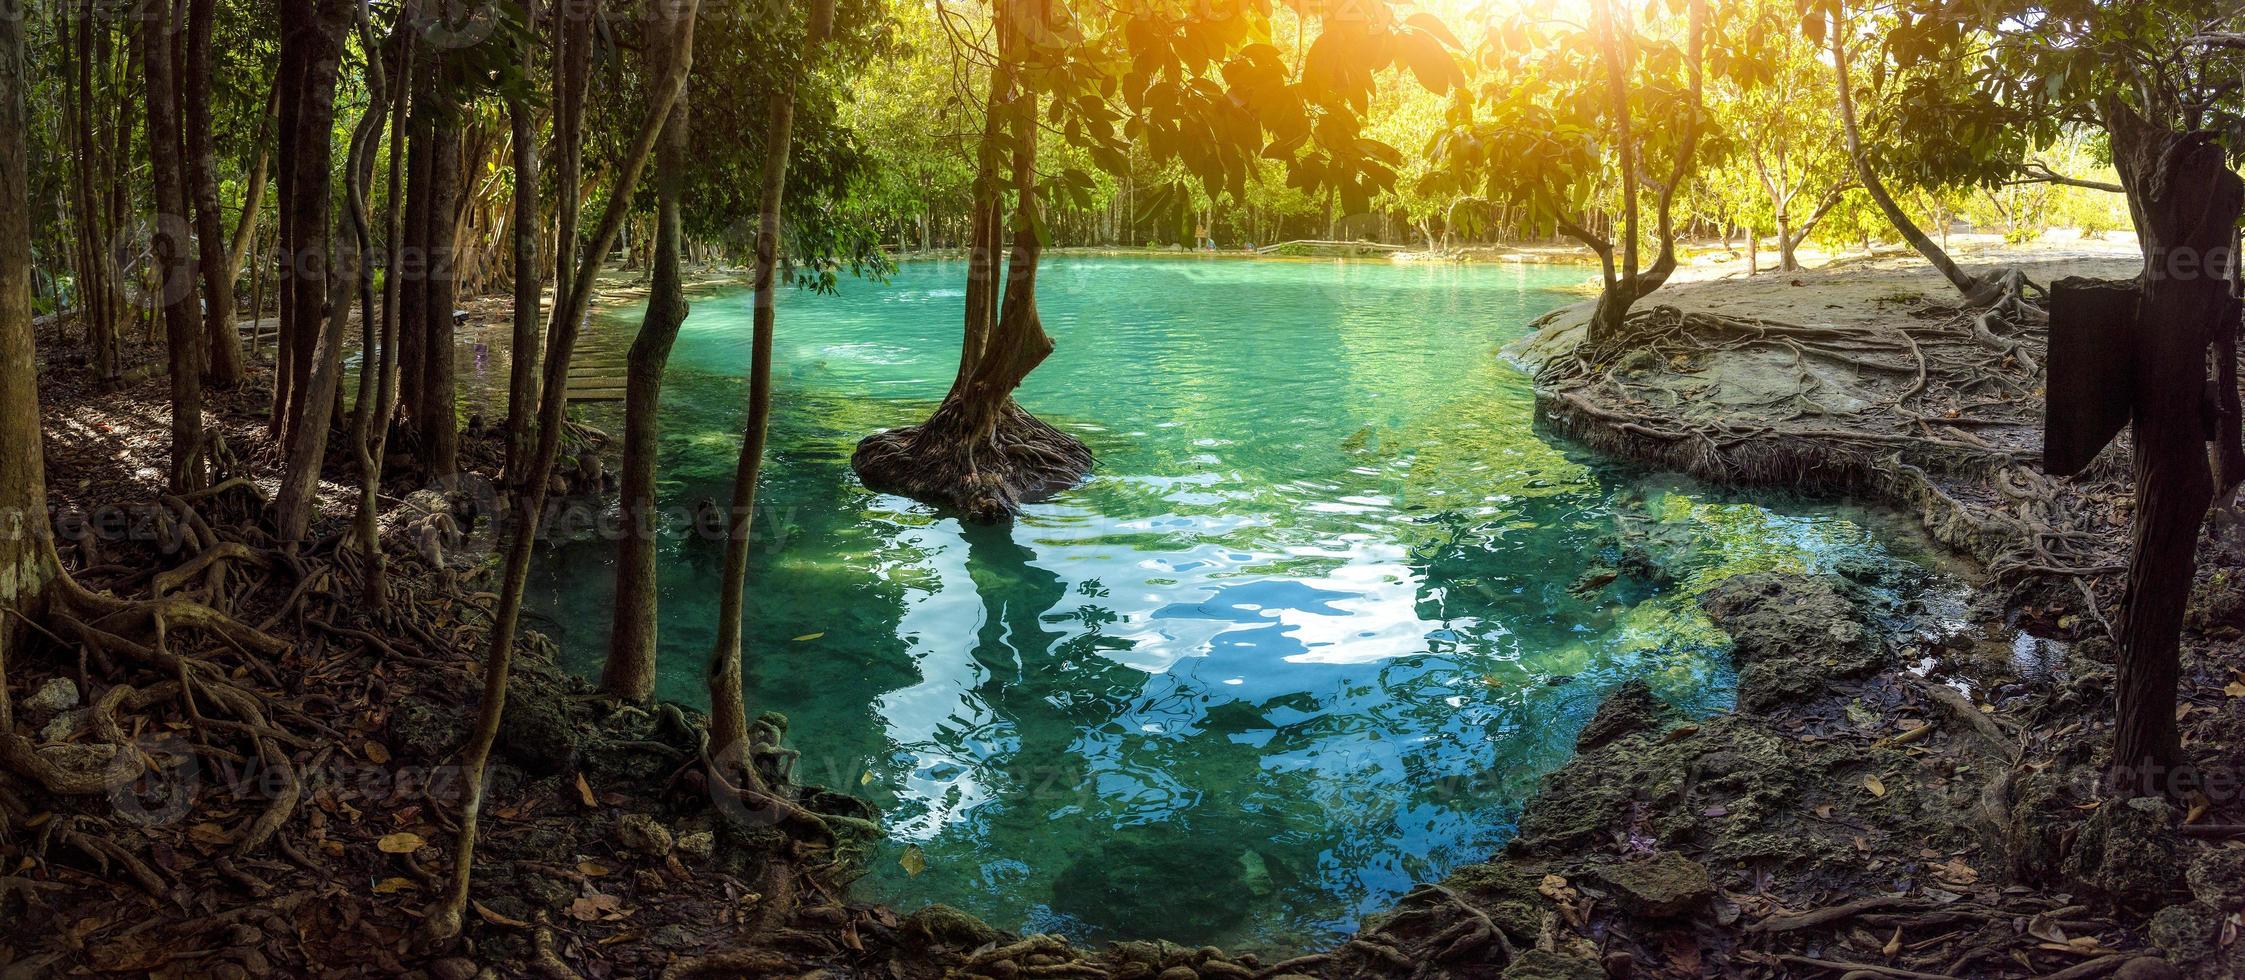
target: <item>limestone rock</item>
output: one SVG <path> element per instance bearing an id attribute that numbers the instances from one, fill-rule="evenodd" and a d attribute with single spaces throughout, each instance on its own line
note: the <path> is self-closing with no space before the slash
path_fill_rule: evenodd
<path id="1" fill-rule="evenodd" d="M 50 719 L 40 731 L 38 737 L 41 742 L 65 742 L 75 735 L 87 717 L 88 709 L 79 708 L 60 712 Z"/>
<path id="2" fill-rule="evenodd" d="M 2185 878 L 2195 898 L 2201 903 L 2213 908 L 2235 908 L 2245 903 L 2245 848 L 2205 848 L 2191 863 Z"/>
<path id="3" fill-rule="evenodd" d="M 916 935 L 928 942 L 956 949 L 973 949 L 1001 939 L 999 931 L 971 915 L 948 905 L 938 903 L 930 905 L 907 917 L 903 924 L 904 931 L 909 935 Z"/>
<path id="4" fill-rule="evenodd" d="M 2184 963 L 2209 963 L 2217 954 L 2222 915 L 2211 908 L 2193 903 L 2184 903 L 2163 908 L 2153 915 L 2146 929 L 2150 941 L 2172 961 Z"/>
<path id="5" fill-rule="evenodd" d="M 1641 859 L 1602 866 L 1597 871 L 1597 878 L 1614 891 L 1614 899 L 1627 911 L 1647 917 L 1674 917 L 1688 915 L 1708 906 L 1714 894 L 1713 884 L 1705 867 L 1675 852 L 1661 851 Z"/>
<path id="6" fill-rule="evenodd" d="M 2170 833 L 2177 816 L 2172 806 L 2157 798 L 2139 797 L 2103 804 L 2083 825 L 2065 867 L 2066 874 L 2116 905 L 2164 906 L 2183 896 L 2185 885 Z"/>
<path id="7" fill-rule="evenodd" d="M 1599 963 L 1591 960 L 1538 949 L 1529 949 L 1522 952 L 1499 974 L 1505 980 L 1604 980 L 1605 972 Z"/>
<path id="8" fill-rule="evenodd" d="M 676 843 L 678 851 L 687 858 L 698 862 L 710 860 L 715 850 L 715 835 L 707 830 L 686 833 L 679 836 Z"/>
<path id="9" fill-rule="evenodd" d="M 1734 638 L 1734 658 L 1739 667 L 1739 698 L 1741 709 L 1766 714 L 1819 697 L 1827 691 L 1827 680 L 1859 677 L 1878 669 L 1884 658 L 1884 644 L 1867 624 L 1862 610 L 1842 590 L 1842 580 L 1827 576 L 1756 572 L 1723 580 L 1701 597 L 1701 604 L 1716 625 Z"/>
<path id="10" fill-rule="evenodd" d="M 1576 752 L 1586 752 L 1602 747 L 1628 735 L 1649 730 L 1664 710 L 1664 706 L 1643 681 L 1632 679 L 1613 690 L 1600 705 L 1592 719 L 1579 733 L 1576 742 Z"/>
<path id="11" fill-rule="evenodd" d="M 619 843 L 628 850 L 654 857 L 664 857 L 676 846 L 671 832 L 651 817 L 641 813 L 627 813 L 619 820 L 616 833 Z"/>
<path id="12" fill-rule="evenodd" d="M 78 707 L 80 696 L 76 683 L 67 678 L 57 677 L 49 680 L 42 685 L 31 695 L 22 701 L 20 707 L 27 717 L 40 717 Z"/>

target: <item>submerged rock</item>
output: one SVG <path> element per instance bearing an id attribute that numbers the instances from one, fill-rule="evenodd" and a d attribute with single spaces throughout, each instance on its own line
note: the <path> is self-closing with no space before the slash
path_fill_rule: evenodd
<path id="1" fill-rule="evenodd" d="M 1236 853 L 1222 846 L 1180 833 L 1160 835 L 1159 839 L 1117 838 L 1101 842 L 1060 872 L 1053 885 L 1054 905 L 1076 910 L 1088 925 L 1103 931 L 1164 937 L 1179 942 L 1202 941 L 1222 936 L 1245 919 L 1255 897 Z M 1180 888 L 1189 889 L 1193 902 L 1177 901 Z"/>

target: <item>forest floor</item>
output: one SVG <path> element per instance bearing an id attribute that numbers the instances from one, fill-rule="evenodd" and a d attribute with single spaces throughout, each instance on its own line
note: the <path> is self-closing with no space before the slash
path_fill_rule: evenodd
<path id="1" fill-rule="evenodd" d="M 2238 908 L 2245 899 L 2245 588 L 2245 533 L 2210 526 L 2186 644 L 2181 727 L 2208 789 L 2182 806 L 2114 802 L 2097 777 L 2111 713 L 2108 621 L 2115 613 L 2128 510 L 2125 451 L 2071 482 L 2039 476 L 2038 334 L 1977 337 L 1929 275 L 1876 265 L 1663 289 L 1632 323 L 1638 354 L 1580 367 L 1565 310 L 1513 354 L 1542 366 L 1543 411 L 1555 429 L 1604 450 L 1730 481 L 1803 483 L 1915 510 L 1934 536 L 1985 567 L 1989 584 L 1959 628 L 1901 633 L 1867 577 L 1758 575 L 1727 582 L 1705 604 L 1737 642 L 1739 709 L 1709 718 L 1678 718 L 1641 690 L 1613 695 L 1579 739 L 1580 755 L 1549 778 L 1505 852 L 1410 894 L 1341 947 L 1280 962 L 1147 941 L 1084 951 L 1052 937 L 1016 937 L 939 906 L 905 916 L 844 896 L 861 804 L 790 780 L 776 718 L 757 757 L 770 779 L 817 820 L 781 824 L 707 787 L 692 713 L 617 707 L 553 666 L 550 643 L 528 634 L 509 708 L 465 937 L 434 947 L 418 939 L 419 920 L 447 871 L 455 832 L 456 770 L 487 635 L 490 526 L 420 490 L 406 467 L 388 485 L 392 608 L 369 609 L 332 537 L 349 509 L 350 464 L 334 460 L 328 513 L 308 554 L 182 576 L 208 526 L 257 541 L 254 492 L 168 503 L 160 490 L 167 410 L 160 376 L 99 392 L 60 360 L 42 371 L 50 485 L 63 512 L 119 508 L 140 524 L 64 552 L 82 583 L 132 597 L 167 588 L 220 606 L 286 645 L 269 657 L 183 627 L 149 647 L 43 633 L 9 657 L 20 731 L 58 762 L 124 772 L 98 793 L 64 794 L 0 773 L 0 979 L 91 974 L 182 976 L 937 976 L 1135 978 L 1754 976 L 2235 976 L 2245 972 Z M 211 404 L 234 458 L 228 474 L 269 485 L 278 458 L 264 437 L 262 376 Z M 2118 254 L 2038 256 L 2028 275 L 2129 271 Z M 212 692 L 253 694 L 268 721 L 221 718 Z M 1658 557 L 1624 536 L 1620 574 L 1657 574 Z M 496 441 L 468 439 L 463 453 L 489 469 Z M 471 323 L 504 324 L 503 305 L 472 308 Z M 1706 311 L 1761 319 L 1747 331 Z"/>

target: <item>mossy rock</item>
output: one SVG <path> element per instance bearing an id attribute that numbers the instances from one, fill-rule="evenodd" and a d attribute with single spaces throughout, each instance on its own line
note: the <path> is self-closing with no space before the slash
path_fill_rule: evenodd
<path id="1" fill-rule="evenodd" d="M 1707 907 L 1713 898 L 1714 886 L 1705 866 L 1673 851 L 1660 851 L 1643 858 L 1599 866 L 1593 872 L 1597 879 L 1611 889 L 1613 898 L 1621 908 L 1634 914 L 1651 918 L 1669 918 L 1687 916 Z"/>
<path id="2" fill-rule="evenodd" d="M 2160 909 L 2149 921 L 2146 931 L 2151 942 L 2174 963 L 2210 963 L 2217 953 L 2223 915 L 2213 908 L 2193 902 L 2173 905 Z"/>
<path id="3" fill-rule="evenodd" d="M 1827 694 L 1831 680 L 1861 677 L 1875 671 L 1885 662 L 1884 644 L 1866 622 L 1863 610 L 1849 595 L 1849 583 L 1832 576 L 1756 572 L 1723 580 L 1700 597 L 1700 603 L 1715 624 L 1732 637 L 1739 674 L 1740 708 L 1755 713 L 1774 713 Z"/>
<path id="4" fill-rule="evenodd" d="M 2066 874 L 2116 906 L 2161 907 L 2184 895 L 2187 888 L 2171 836 L 2177 815 L 2172 805 L 2149 796 L 2104 803 L 2084 824 L 2065 866 Z"/>
<path id="5" fill-rule="evenodd" d="M 509 695 L 496 744 L 503 753 L 533 775 L 550 776 L 566 772 L 575 766 L 585 729 L 571 720 L 567 698 L 556 688 L 537 684 L 518 685 Z"/>
<path id="6" fill-rule="evenodd" d="M 1642 679 L 1631 679 L 1616 688 L 1604 698 L 1591 721 L 1577 734 L 1576 749 L 1578 753 L 1596 750 L 1630 735 L 1648 731 L 1656 725 L 1667 709 Z"/>
<path id="7" fill-rule="evenodd" d="M 901 927 L 906 934 L 931 944 L 957 949 L 970 950 L 1003 939 L 1003 933 L 972 915 L 945 904 L 932 904 L 906 917 Z"/>
<path id="8" fill-rule="evenodd" d="M 1501 973 L 1502 980 L 1604 980 L 1606 973 L 1598 963 L 1588 959 L 1537 949 L 1530 949 L 1520 953 Z"/>

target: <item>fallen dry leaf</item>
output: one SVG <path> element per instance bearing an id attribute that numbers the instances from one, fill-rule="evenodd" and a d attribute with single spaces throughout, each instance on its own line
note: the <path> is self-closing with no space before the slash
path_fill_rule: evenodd
<path id="1" fill-rule="evenodd" d="M 1875 797 L 1882 797 L 1886 795 L 1887 790 L 1882 780 L 1875 774 L 1866 774 L 1862 786 Z"/>
<path id="2" fill-rule="evenodd" d="M 381 852 L 396 854 L 410 854 L 424 846 L 426 842 L 420 835 L 410 832 L 399 832 L 383 836 L 378 840 L 377 847 Z"/>
<path id="3" fill-rule="evenodd" d="M 472 906 L 479 916 L 491 924 L 513 928 L 529 928 L 529 923 L 502 915 L 492 910 L 480 901 L 471 901 Z"/>

